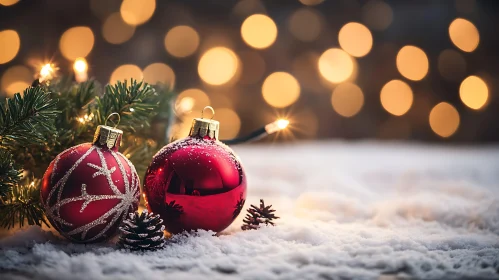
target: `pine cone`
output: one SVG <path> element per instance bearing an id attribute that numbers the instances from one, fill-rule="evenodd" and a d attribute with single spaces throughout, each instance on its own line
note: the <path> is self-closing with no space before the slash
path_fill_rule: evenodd
<path id="1" fill-rule="evenodd" d="M 152 213 L 148 213 L 148 210 L 144 209 L 141 214 L 135 212 L 129 214 L 129 218 L 124 220 L 122 226 L 119 228 L 122 233 L 119 239 L 118 244 L 120 247 L 134 251 L 143 250 L 155 250 L 163 248 L 165 244 L 164 232 L 165 226 L 161 224 L 163 221 L 159 216 Z"/>
<path id="2" fill-rule="evenodd" d="M 274 222 L 271 221 L 279 218 L 273 213 L 276 210 L 270 209 L 273 205 L 265 206 L 263 199 L 260 199 L 260 207 L 252 205 L 250 209 L 247 209 L 248 214 L 247 214 L 243 221 L 245 224 L 240 228 L 243 230 L 259 229 L 261 223 L 265 223 L 266 225 L 270 225 L 274 226 Z"/>

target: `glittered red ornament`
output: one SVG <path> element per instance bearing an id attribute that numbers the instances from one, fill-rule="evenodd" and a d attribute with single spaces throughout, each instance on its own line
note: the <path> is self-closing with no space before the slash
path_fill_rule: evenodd
<path id="1" fill-rule="evenodd" d="M 41 189 L 41 198 L 48 220 L 61 234 L 72 241 L 85 243 L 101 241 L 113 236 L 122 220 L 128 213 L 137 209 L 140 195 L 139 178 L 132 163 L 122 154 L 118 150 L 122 131 L 105 126 L 99 126 L 93 143 L 86 143 L 68 149 L 59 154 L 51 163 L 45 173 Z"/>
<path id="2" fill-rule="evenodd" d="M 217 140 L 219 123 L 215 120 L 195 119 L 189 137 L 174 142 L 166 146 L 155 155 L 147 171 L 144 184 L 144 191 L 149 210 L 161 216 L 167 229 L 171 233 L 201 229 L 219 232 L 228 227 L 240 213 L 246 199 L 246 177 L 239 159 L 231 149 Z"/>

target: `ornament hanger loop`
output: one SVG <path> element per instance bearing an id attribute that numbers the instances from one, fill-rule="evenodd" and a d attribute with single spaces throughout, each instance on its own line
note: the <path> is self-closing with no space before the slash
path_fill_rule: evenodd
<path id="1" fill-rule="evenodd" d="M 214 107 L 209 106 L 205 106 L 207 107 L 204 107 L 202 111 L 201 118 L 205 118 L 202 116 L 204 115 L 204 111 L 207 109 L 211 111 L 212 113 L 212 115 L 210 119 L 214 119 L 213 118 L 215 114 L 215 112 L 213 108 Z"/>
<path id="2" fill-rule="evenodd" d="M 114 112 L 112 113 L 107 117 L 105 121 L 105 125 L 107 126 L 107 123 L 113 115 L 117 115 L 118 116 L 118 120 L 117 123 L 113 122 L 114 126 L 113 128 L 115 128 L 119 125 L 121 118 L 119 113 Z"/>

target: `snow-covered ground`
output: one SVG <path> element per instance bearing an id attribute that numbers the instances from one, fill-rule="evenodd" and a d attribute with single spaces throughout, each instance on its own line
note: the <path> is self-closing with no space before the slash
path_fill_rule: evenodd
<path id="1" fill-rule="evenodd" d="M 249 196 L 245 208 L 263 198 L 277 208 L 278 225 L 254 231 L 240 231 L 242 213 L 234 224 L 219 237 L 207 232 L 174 237 L 163 251 L 140 254 L 116 250 L 111 243 L 87 246 L 68 243 L 48 230 L 32 227 L 0 239 L 0 279 L 240 279 L 388 279 L 396 277 L 439 278 L 499 278 L 499 147 L 484 147 L 478 148 L 433 146 L 393 143 L 358 143 L 320 142 L 294 145 L 240 146 L 235 149 L 243 161 L 249 181 Z"/>

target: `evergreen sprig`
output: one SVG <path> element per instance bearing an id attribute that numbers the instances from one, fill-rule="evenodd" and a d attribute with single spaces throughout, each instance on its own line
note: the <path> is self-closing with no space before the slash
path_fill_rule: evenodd
<path id="1" fill-rule="evenodd" d="M 12 154 L 6 150 L 0 150 L 0 197 L 6 196 L 12 189 L 19 180 L 21 172 L 16 168 Z"/>

